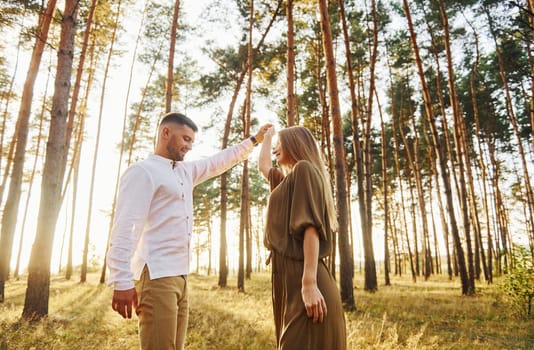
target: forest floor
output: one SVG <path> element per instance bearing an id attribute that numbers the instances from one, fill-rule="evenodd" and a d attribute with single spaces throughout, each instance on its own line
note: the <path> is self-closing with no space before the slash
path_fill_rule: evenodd
<path id="1" fill-rule="evenodd" d="M 379 285 L 377 293 L 363 292 L 363 276 L 356 275 L 354 294 L 357 310 L 346 314 L 349 349 L 489 349 L 493 350 L 534 349 L 534 319 L 520 318 L 512 312 L 496 285 L 488 286 L 480 282 L 474 297 L 461 296 L 460 282 L 450 281 L 444 276 L 434 276 L 428 281 L 412 282 L 409 276 L 392 278 L 392 286 Z M 0 350 L 29 349 L 79 350 L 138 349 L 137 319 L 124 320 L 111 309 L 111 287 L 98 284 L 99 275 L 95 273 L 90 275 L 87 283 L 83 284 L 57 276 L 52 278 L 50 290 L 49 316 L 32 324 L 20 320 L 26 287 L 26 279 L 6 282 L 5 303 L 0 304 Z M 237 292 L 235 276 L 229 276 L 227 288 L 218 288 L 216 276 L 190 275 L 190 318 L 186 350 L 259 350 L 275 348 L 271 303 L 270 275 L 266 272 L 253 274 L 245 283 L 246 293 Z"/>

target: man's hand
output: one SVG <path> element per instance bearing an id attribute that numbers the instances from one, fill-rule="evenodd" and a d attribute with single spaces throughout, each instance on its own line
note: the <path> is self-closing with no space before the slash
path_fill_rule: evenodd
<path id="1" fill-rule="evenodd" d="M 114 290 L 112 302 L 112 306 L 113 310 L 117 312 L 124 318 L 132 318 L 132 305 L 135 310 L 138 306 L 138 301 L 136 289 L 133 288 L 128 290 Z"/>
<path id="2" fill-rule="evenodd" d="M 255 136 L 255 140 L 256 139 L 258 143 L 261 143 L 264 139 L 265 134 L 270 130 L 268 129 L 274 129 L 273 125 L 270 123 L 266 123 L 268 124 L 264 124 L 258 131 Z"/>

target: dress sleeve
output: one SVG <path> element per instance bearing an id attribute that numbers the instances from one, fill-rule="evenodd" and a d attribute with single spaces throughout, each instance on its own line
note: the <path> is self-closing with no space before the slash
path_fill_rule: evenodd
<path id="1" fill-rule="evenodd" d="M 271 192 L 279 185 L 282 180 L 283 180 L 284 176 L 281 171 L 275 168 L 271 168 L 269 171 L 268 176 L 268 180 L 270 187 Z"/>
<path id="2" fill-rule="evenodd" d="M 324 190 L 324 184 L 318 170 L 310 163 L 306 161 L 300 161 L 294 167 L 292 173 L 293 190 L 291 197 L 290 214 L 289 225 L 290 235 L 297 239 L 303 239 L 305 229 L 309 226 L 315 226 L 319 234 L 320 240 L 327 240 L 328 236 L 326 232 L 327 223 L 325 219 L 327 211 Z"/>

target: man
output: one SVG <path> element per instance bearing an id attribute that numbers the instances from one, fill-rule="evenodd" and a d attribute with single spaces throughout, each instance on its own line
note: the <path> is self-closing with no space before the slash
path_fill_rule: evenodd
<path id="1" fill-rule="evenodd" d="M 270 124 L 263 126 L 257 134 L 206 159 L 185 162 L 184 157 L 192 148 L 198 128 L 192 120 L 180 113 L 168 113 L 160 122 L 155 153 L 128 168 L 121 177 L 115 217 L 107 260 L 110 271 L 108 283 L 114 287 L 112 308 L 125 318 L 131 318 L 133 308 L 138 316 L 141 349 L 183 349 L 188 321 L 188 298 L 187 275 L 189 271 L 190 244 L 193 222 L 193 187 L 224 172 L 240 161 L 246 159 L 256 145 L 263 140 L 265 132 L 269 129 Z"/>

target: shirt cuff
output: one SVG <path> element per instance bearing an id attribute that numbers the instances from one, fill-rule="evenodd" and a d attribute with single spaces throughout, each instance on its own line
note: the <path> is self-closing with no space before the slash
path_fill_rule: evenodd
<path id="1" fill-rule="evenodd" d="M 113 289 L 115 290 L 122 291 L 131 289 L 135 288 L 135 285 L 133 281 L 116 281 L 112 283 L 113 285 Z"/>

